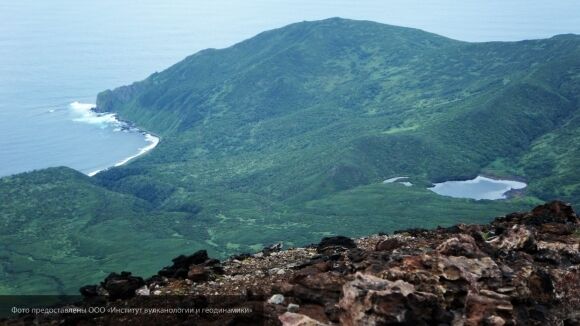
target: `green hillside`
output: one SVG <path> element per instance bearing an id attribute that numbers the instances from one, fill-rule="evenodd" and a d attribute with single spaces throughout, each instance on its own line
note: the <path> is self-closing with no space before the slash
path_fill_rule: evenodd
<path id="1" fill-rule="evenodd" d="M 113 112 L 162 137 L 157 149 L 121 167 L 111 169 L 90 178 L 66 168 L 49 169 L 0 179 L 0 257 L 0 293 L 39 293 L 69 292 L 81 285 L 102 279 L 105 273 L 126 269 L 142 274 L 151 274 L 176 255 L 204 248 L 220 258 L 236 252 L 253 251 L 280 240 L 291 246 L 310 243 L 329 233 L 356 236 L 405 228 L 484 222 L 494 216 L 528 208 L 542 200 L 559 198 L 580 206 L 579 152 L 580 136 L 580 36 L 564 35 L 549 39 L 514 42 L 465 43 L 409 28 L 335 18 L 321 21 L 299 23 L 264 33 L 226 49 L 201 51 L 143 81 L 101 93 L 98 97 L 98 110 Z M 530 186 L 521 198 L 496 201 L 476 201 L 439 196 L 426 189 L 433 182 L 474 177 L 480 173 L 525 178 Z M 414 187 L 381 183 L 384 179 L 408 175 Z"/>
<path id="2" fill-rule="evenodd" d="M 21 174 L 0 179 L 0 288 L 0 294 L 76 293 L 79 285 L 101 279 L 113 270 L 139 270 L 150 274 L 157 271 L 169 259 L 165 255 L 169 249 L 175 252 L 187 252 L 192 247 L 201 247 L 203 242 L 176 236 L 176 230 L 190 222 L 184 213 L 155 212 L 149 203 L 131 196 L 109 191 L 96 185 L 92 179 L 70 168 L 51 168 L 45 170 Z M 147 260 L 133 258 L 138 257 L 147 252 Z M 201 238 L 193 230 L 190 238 Z"/>
<path id="3" fill-rule="evenodd" d="M 146 175 L 190 191 L 200 187 L 223 187 L 234 191 L 254 193 L 285 202 L 301 202 L 357 186 L 378 182 L 392 176 L 410 175 L 425 182 L 471 177 L 496 160 L 520 157 L 529 151 L 533 142 L 565 125 L 578 111 L 580 64 L 580 36 L 559 36 L 551 39 L 510 43 L 468 43 L 455 41 L 417 30 L 359 21 L 331 19 L 323 21 L 300 23 L 264 33 L 227 49 L 201 51 L 168 69 L 134 85 L 100 93 L 97 106 L 102 110 L 118 112 L 121 116 L 163 136 L 163 142 L 150 157 L 126 168 L 144 167 Z M 532 193 L 549 200 L 551 195 L 533 190 L 541 180 L 530 178 Z M 566 196 L 565 200 L 580 204 L 580 197 Z M 121 178 L 113 181 L 117 188 L 126 181 Z M 557 183 L 564 185 L 570 181 L 563 177 Z M 111 181 L 105 172 L 99 179 Z"/>

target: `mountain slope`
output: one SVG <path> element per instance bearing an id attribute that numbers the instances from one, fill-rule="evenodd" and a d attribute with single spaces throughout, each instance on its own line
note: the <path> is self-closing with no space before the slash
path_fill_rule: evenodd
<path id="1" fill-rule="evenodd" d="M 140 83 L 99 94 L 98 106 L 101 110 L 118 112 L 122 116 L 163 135 L 164 141 L 156 152 L 141 162 L 156 177 L 189 189 L 191 184 L 222 187 L 293 202 L 314 199 L 333 192 L 380 181 L 392 176 L 409 175 L 426 182 L 472 177 L 496 159 L 518 157 L 528 152 L 533 141 L 565 124 L 578 111 L 578 77 L 580 73 L 580 37 L 562 36 L 544 40 L 509 43 L 463 43 L 416 30 L 373 23 L 336 19 L 301 23 L 265 33 L 227 49 L 202 51 Z M 167 161 L 182 174 L 181 179 L 168 175 Z M 580 197 L 563 197 L 577 203 Z M 538 180 L 529 178 L 533 186 Z"/>
<path id="2" fill-rule="evenodd" d="M 143 81 L 98 94 L 98 111 L 112 111 L 163 138 L 156 149 L 124 166 L 110 169 L 89 178 L 63 167 L 0 179 L 0 222 L 7 226 L 0 239 L 0 255 L 9 258 L 2 263 L 0 293 L 68 292 L 58 282 L 76 277 L 88 284 L 112 270 L 130 269 L 144 275 L 160 267 L 166 256 L 207 247 L 218 258 L 237 252 L 254 251 L 280 240 L 291 246 L 309 243 L 329 234 L 357 236 L 409 227 L 433 227 L 461 222 L 479 224 L 492 216 L 527 209 L 540 200 L 561 199 L 580 205 L 578 166 L 580 71 L 580 36 L 564 35 L 549 39 L 517 42 L 465 43 L 417 30 L 361 21 L 332 19 L 300 23 L 264 33 L 226 49 L 201 51 Z M 473 177 L 482 172 L 526 178 L 530 185 L 527 193 L 519 198 L 499 201 L 479 201 L 442 197 L 426 189 L 432 182 Z M 137 257 L 143 246 L 149 246 L 148 252 L 160 253 L 157 261 L 136 258 L 128 263 L 124 257 Z M 414 186 L 380 183 L 385 179 L 407 175 Z M 33 248 L 28 243 L 43 243 Z"/>
<path id="3" fill-rule="evenodd" d="M 168 248 L 187 250 L 189 247 L 203 245 L 192 240 L 174 237 L 173 230 L 188 224 L 185 214 L 152 212 L 148 203 L 131 196 L 109 191 L 95 184 L 91 178 L 69 168 L 51 168 L 45 170 L 21 174 L 0 179 L 0 294 L 20 294 L 75 293 L 80 283 L 93 281 L 97 275 L 104 275 L 111 270 L 134 268 L 153 271 L 155 265 L 164 263 L 162 257 Z M 130 260 L 126 258 L 137 255 L 146 248 L 154 251 L 159 257 L 157 261 Z"/>

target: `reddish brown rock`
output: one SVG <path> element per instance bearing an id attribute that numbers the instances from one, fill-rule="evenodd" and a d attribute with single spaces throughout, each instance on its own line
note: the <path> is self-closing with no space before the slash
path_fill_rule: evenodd
<path id="1" fill-rule="evenodd" d="M 506 232 L 502 233 L 500 237 L 493 240 L 489 242 L 493 247 L 499 250 L 506 251 L 522 250 L 529 251 L 534 251 L 536 248 L 536 241 L 532 230 L 523 225 L 516 225 L 511 226 Z"/>
<path id="2" fill-rule="evenodd" d="M 513 324 L 513 307 L 508 296 L 491 291 L 483 290 L 479 293 L 470 292 L 467 297 L 465 311 L 465 326 L 472 326 L 481 325 L 490 321 L 500 325 L 506 322 L 506 320 Z"/>
<path id="3" fill-rule="evenodd" d="M 194 282 L 200 282 L 207 281 L 210 275 L 209 271 L 203 266 L 195 265 L 190 267 L 187 277 L 190 280 Z"/>
<path id="4" fill-rule="evenodd" d="M 378 242 L 375 248 L 376 251 L 392 251 L 399 248 L 399 247 L 403 246 L 403 242 L 397 238 L 391 238 Z"/>
<path id="5" fill-rule="evenodd" d="M 293 290 L 294 296 L 302 302 L 325 304 L 332 300 L 336 300 L 339 298 L 343 284 L 348 280 L 341 275 L 330 272 L 325 273 L 320 273 L 313 275 L 308 275 L 304 277 L 299 277 L 291 281 L 294 285 Z"/>
<path id="6" fill-rule="evenodd" d="M 580 223 L 578 217 L 570 205 L 560 201 L 552 201 L 552 202 L 542 205 L 535 207 L 532 211 L 530 215 L 526 216 L 526 224 L 543 224 L 552 222 L 559 223 L 569 223 L 576 224 Z"/>
<path id="7" fill-rule="evenodd" d="M 305 315 L 296 313 L 287 312 L 278 317 L 281 322 L 283 326 L 323 326 L 329 324 L 324 324 L 320 322 Z"/>
<path id="8" fill-rule="evenodd" d="M 354 280 L 344 285 L 343 292 L 339 305 L 342 310 L 340 317 L 340 325 L 376 325 L 416 323 L 421 324 L 430 324 L 449 321 L 450 317 L 439 313 L 441 309 L 434 294 L 416 291 L 412 284 L 399 280 L 394 282 L 378 278 L 372 275 L 357 273 Z"/>
<path id="9" fill-rule="evenodd" d="M 122 307 L 142 307 L 143 300 L 168 295 L 179 303 L 192 298 L 197 307 L 213 297 L 219 307 L 237 307 L 253 302 L 253 314 L 246 316 L 211 316 L 212 324 L 317 325 L 335 324 L 356 325 L 404 324 L 416 326 L 425 325 L 577 325 L 580 318 L 580 242 L 578 218 L 569 206 L 558 201 L 541 206 L 528 213 L 514 213 L 497 219 L 489 225 L 460 225 L 432 230 L 419 230 L 391 237 L 372 236 L 354 240 L 342 237 L 327 238 L 317 247 L 298 248 L 273 252 L 269 255 L 250 256 L 243 260 L 229 260 L 222 262 L 208 258 L 204 251 L 175 259 L 173 264 L 145 282 L 151 294 L 108 303 Z M 46 324 L 94 324 L 96 316 L 48 317 Z M 141 285 L 140 280 L 126 277 L 109 279 L 109 285 L 119 284 L 123 293 L 132 293 L 133 285 Z M 108 292 L 101 286 L 87 286 L 82 291 L 91 300 L 99 300 Z M 175 316 L 174 324 L 203 324 L 205 316 Z M 148 317 L 124 315 L 123 323 L 130 324 L 154 323 Z M 263 304 L 275 293 L 284 294 L 284 305 Z M 115 316 L 100 316 L 99 324 L 115 324 Z M 215 297 L 216 293 L 229 295 L 230 301 L 224 302 L 225 296 Z M 288 304 L 293 304 L 293 309 L 289 312 Z"/>
<path id="10" fill-rule="evenodd" d="M 464 256 L 470 258 L 481 257 L 484 255 L 477 245 L 473 237 L 469 235 L 463 234 L 459 234 L 458 236 L 451 238 L 447 240 L 437 247 L 437 251 L 443 255 L 454 256 Z"/>

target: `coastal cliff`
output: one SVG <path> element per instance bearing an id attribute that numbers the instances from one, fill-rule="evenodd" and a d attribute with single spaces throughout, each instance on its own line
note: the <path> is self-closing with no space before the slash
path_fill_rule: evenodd
<path id="1" fill-rule="evenodd" d="M 80 291 L 85 298 L 80 306 L 97 304 L 119 308 L 142 307 L 160 298 L 163 306 L 176 308 L 190 306 L 226 309 L 245 307 L 247 313 L 199 314 L 153 314 L 53 315 L 49 317 L 35 317 L 37 323 L 163 324 L 298 325 L 392 325 L 577 325 L 580 320 L 580 287 L 579 218 L 570 205 L 555 201 L 536 207 L 530 212 L 509 214 L 484 225 L 459 225 L 431 230 L 413 229 L 398 231 L 391 235 L 377 235 L 356 239 L 338 236 L 323 238 L 321 242 L 307 247 L 284 249 L 282 244 L 273 245 L 255 254 L 236 255 L 224 261 L 209 258 L 205 250 L 173 259 L 173 263 L 146 280 L 126 272 L 110 274 L 101 284 L 82 287 Z"/>

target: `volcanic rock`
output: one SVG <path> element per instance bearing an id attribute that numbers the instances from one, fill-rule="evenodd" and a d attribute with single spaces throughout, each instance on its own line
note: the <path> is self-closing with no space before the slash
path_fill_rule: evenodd
<path id="1" fill-rule="evenodd" d="M 147 287 L 143 287 L 143 280 L 128 273 L 112 274 L 98 286 L 84 286 L 80 291 L 89 300 L 114 299 L 107 304 L 123 307 L 141 307 L 144 300 L 163 297 L 173 298 L 179 306 L 183 300 L 196 299 L 195 306 L 234 308 L 250 304 L 252 313 L 244 316 L 212 315 L 209 321 L 203 316 L 185 317 L 176 324 L 190 323 L 187 318 L 197 318 L 192 324 L 200 324 L 204 321 L 218 324 L 311 325 L 394 325 L 578 325 L 580 306 L 580 221 L 570 206 L 558 201 L 540 206 L 529 213 L 514 213 L 496 219 L 488 225 L 459 225 L 431 230 L 411 230 L 392 235 L 376 235 L 354 240 L 344 237 L 325 238 L 316 247 L 296 248 L 224 261 L 209 259 L 205 250 L 174 259 L 173 264 L 147 280 Z M 94 324 L 96 316 L 88 315 L 55 320 L 52 324 Z M 275 292 L 283 296 L 282 304 L 265 304 Z M 116 316 L 99 316 L 99 324 L 113 324 Z M 123 315 L 125 323 L 144 321 L 139 316 Z M 136 289 L 144 293 L 149 290 L 150 295 L 134 297 Z"/>
<path id="2" fill-rule="evenodd" d="M 127 299 L 135 296 L 136 290 L 145 285 L 143 278 L 139 277 L 132 276 L 130 272 L 121 272 L 121 274 L 113 273 L 109 274 L 101 284 L 102 288 L 107 291 L 110 300 L 123 299 Z"/>
<path id="3" fill-rule="evenodd" d="M 318 252 L 323 252 L 328 249 L 333 249 L 337 248 L 344 249 L 348 249 L 355 248 L 356 246 L 355 242 L 350 238 L 342 236 L 335 236 L 333 237 L 324 237 L 316 247 Z"/>

